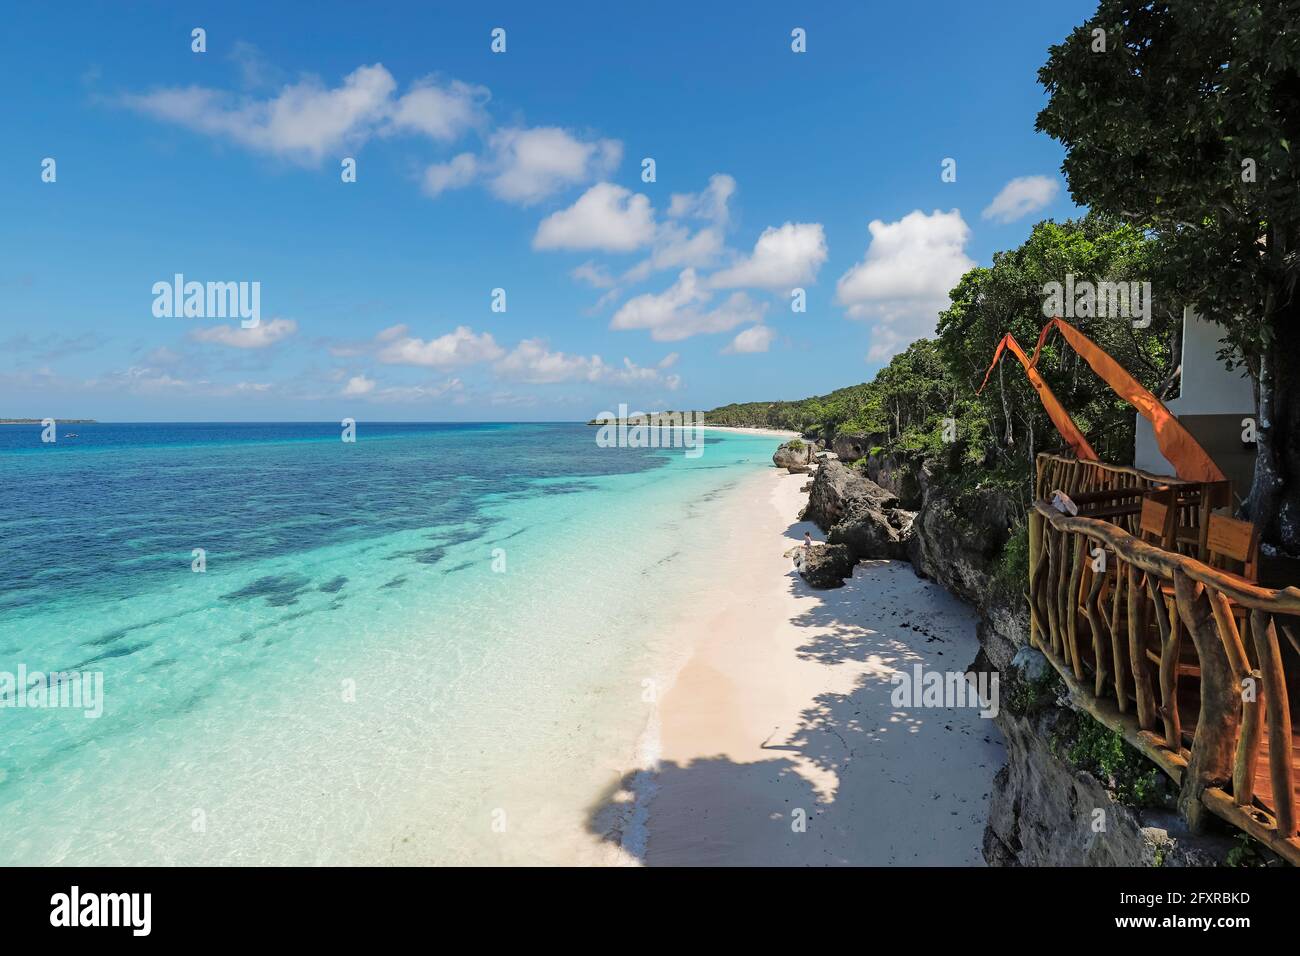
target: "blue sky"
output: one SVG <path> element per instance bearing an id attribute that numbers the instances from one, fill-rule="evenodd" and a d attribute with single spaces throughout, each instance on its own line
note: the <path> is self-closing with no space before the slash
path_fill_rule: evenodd
<path id="1" fill-rule="evenodd" d="M 1044 96 L 1034 77 L 1048 50 L 1094 10 L 1089 2 L 1003 3 L 995 15 L 966 2 L 902 5 L 747 3 L 568 4 L 434 5 L 313 4 L 310 10 L 259 4 L 20 5 L 9 12 L 0 53 L 11 79 L 0 162 L 0 416 L 150 420 L 579 420 L 613 408 L 707 408 L 727 402 L 802 397 L 868 379 L 889 355 L 928 331 L 960 271 L 1022 241 L 1035 221 L 1076 214 L 1060 175 L 1061 147 L 1032 129 Z M 179 273 L 189 280 L 260 282 L 260 325 L 250 330 L 227 318 L 154 316 L 152 286 Z M 357 182 L 342 182 L 341 161 L 356 159 Z M 192 52 L 192 28 L 206 30 L 206 53 Z M 791 51 L 793 28 L 806 30 L 806 53 Z M 956 159 L 956 182 L 941 180 L 943 159 Z M 806 312 L 791 311 L 793 289 L 806 290 Z M 490 50 L 496 27 L 505 29 L 505 53 Z M 43 159 L 55 159 L 55 182 L 42 182 Z M 654 158 L 655 182 L 642 181 L 643 158 Z M 505 289 L 505 312 L 493 311 L 493 289 Z"/>

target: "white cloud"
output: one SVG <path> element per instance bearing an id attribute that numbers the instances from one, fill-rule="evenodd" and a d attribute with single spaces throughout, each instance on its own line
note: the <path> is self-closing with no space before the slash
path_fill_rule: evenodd
<path id="1" fill-rule="evenodd" d="M 133 366 L 123 371 L 112 371 L 99 378 L 84 380 L 83 387 L 90 390 L 105 389 L 115 394 L 125 391 L 133 394 L 153 396 L 162 395 L 181 395 L 193 397 L 239 397 L 272 393 L 273 387 L 270 383 L 241 381 L 233 383 L 219 383 L 204 379 L 191 380 L 179 378 L 159 369 L 143 366 Z M 40 378 L 49 380 L 48 369 L 42 369 L 37 372 Z"/>
<path id="2" fill-rule="evenodd" d="M 145 115 L 306 165 L 317 165 L 325 158 L 359 146 L 374 136 L 419 135 L 440 143 L 452 143 L 471 130 L 488 128 L 488 88 L 455 80 L 420 79 L 399 96 L 396 78 L 380 63 L 354 69 L 335 87 L 309 76 L 266 97 L 200 86 L 170 87 L 119 96 L 118 103 Z M 558 127 L 510 126 L 490 132 L 483 155 L 465 153 L 425 168 L 421 186 L 430 197 L 481 179 L 497 198 L 526 205 L 541 201 L 563 188 L 597 181 L 615 171 L 622 158 L 622 144 L 615 139 L 587 137 Z M 268 74 L 265 62 L 258 60 L 250 78 L 258 86 Z M 242 53 L 241 67 L 253 63 Z"/>
<path id="3" fill-rule="evenodd" d="M 622 368 L 611 369 L 607 375 L 608 380 L 622 384 L 662 384 L 670 390 L 675 390 L 680 386 L 681 378 L 676 374 L 664 376 L 661 370 L 667 367 L 662 361 L 656 367 L 640 367 L 625 356 Z M 677 353 L 672 353 L 668 358 L 675 361 Z"/>
<path id="4" fill-rule="evenodd" d="M 766 325 L 756 325 L 738 333 L 729 345 L 723 350 L 723 354 L 739 354 L 767 352 L 775 336 L 775 331 Z"/>
<path id="5" fill-rule="evenodd" d="M 949 290 L 976 263 L 964 253 L 971 232 L 957 209 L 944 213 L 937 210 L 928 215 L 917 209 L 894 223 L 873 220 L 868 226 L 872 238 L 863 260 L 848 270 L 837 282 L 837 302 L 846 307 L 850 317 L 873 321 L 873 340 L 868 359 L 882 362 L 914 340 L 933 333 L 938 312 L 947 307 Z"/>
<path id="6" fill-rule="evenodd" d="M 586 283 L 594 288 L 603 289 L 612 288 L 617 282 L 605 267 L 589 260 L 571 270 L 570 274 L 572 278 Z"/>
<path id="7" fill-rule="evenodd" d="M 584 141 L 558 127 L 500 128 L 489 139 L 493 172 L 488 186 L 498 198 L 527 205 L 538 202 L 562 188 L 606 176 L 616 168 L 622 157 L 622 144 L 616 140 L 604 139 Z"/>
<path id="8" fill-rule="evenodd" d="M 454 80 L 441 86 L 431 78 L 426 78 L 397 100 L 391 109 L 389 117 L 393 129 L 418 133 L 440 142 L 456 141 L 466 130 L 483 125 L 485 119 L 484 106 L 489 97 L 488 89 Z"/>
<path id="9" fill-rule="evenodd" d="M 639 246 L 650 244 L 650 254 L 615 278 L 602 267 L 585 264 L 572 273 L 574 277 L 595 287 L 609 290 L 594 307 L 595 312 L 622 297 L 624 288 L 642 282 L 656 272 L 670 269 L 705 268 L 716 264 L 725 249 L 724 233 L 729 215 L 728 203 L 736 188 L 735 180 L 727 174 L 717 173 L 710 177 L 708 186 L 699 193 L 673 194 L 666 221 L 654 223 L 654 209 L 647 204 L 644 217 L 638 221 Z M 692 219 L 708 221 L 708 225 L 693 230 L 683 221 Z M 628 251 L 607 246 L 604 251 Z"/>
<path id="10" fill-rule="evenodd" d="M 720 226 L 725 225 L 729 217 L 729 202 L 736 190 L 736 181 L 732 176 L 722 173 L 712 174 L 705 190 L 699 193 L 676 193 L 671 196 L 668 214 L 670 218 L 694 218 L 708 220 Z"/>
<path id="11" fill-rule="evenodd" d="M 469 153 L 463 153 L 456 156 L 448 162 L 430 165 L 425 171 L 422 185 L 426 194 L 435 198 L 445 190 L 461 188 L 470 184 L 476 176 L 478 169 L 478 163 L 474 155 Z"/>
<path id="12" fill-rule="evenodd" d="M 462 381 L 458 378 L 452 378 L 436 383 L 401 386 L 388 386 L 372 390 L 368 389 L 365 394 L 368 401 L 379 403 L 410 403 L 442 398 L 462 392 L 464 388 Z"/>
<path id="13" fill-rule="evenodd" d="M 455 81 L 439 86 L 427 78 L 401 97 L 394 98 L 397 82 L 382 64 L 358 67 L 336 87 L 327 87 L 315 76 L 284 87 L 276 96 L 266 99 L 239 97 L 224 91 L 198 86 L 164 88 L 143 94 L 127 94 L 119 101 L 131 109 L 211 136 L 230 139 L 246 147 L 311 165 L 342 148 L 360 145 L 373 134 L 414 133 L 449 142 L 483 121 L 487 89 Z"/>
<path id="14" fill-rule="evenodd" d="M 1015 178 L 1009 181 L 982 212 L 982 218 L 1000 223 L 1009 223 L 1045 207 L 1053 200 L 1059 190 L 1059 182 L 1051 177 L 1038 175 Z"/>
<path id="15" fill-rule="evenodd" d="M 570 381 L 587 381 L 592 382 L 600 380 L 609 370 L 598 355 L 588 357 L 549 350 L 544 339 L 536 338 L 521 341 L 513 350 L 495 365 L 496 373 L 503 378 L 534 384 L 545 384 Z"/>
<path id="16" fill-rule="evenodd" d="M 660 294 L 647 293 L 630 298 L 613 316 L 609 327 L 616 330 L 649 329 L 655 341 L 676 341 L 698 334 L 724 332 L 746 323 L 756 324 L 762 321 L 766 305 L 756 305 L 743 293 L 735 293 L 719 306 L 710 310 L 703 308 L 712 299 L 712 293 L 702 285 L 693 268 L 682 271 L 674 284 Z"/>
<path id="17" fill-rule="evenodd" d="M 731 267 L 714 274 L 709 283 L 716 288 L 746 287 L 783 290 L 814 281 L 817 273 L 828 254 L 823 227 L 818 223 L 787 223 L 779 227 L 767 227 L 758 239 L 750 256 Z"/>
<path id="18" fill-rule="evenodd" d="M 620 279 L 625 283 L 635 283 L 643 280 L 656 271 L 675 268 L 708 266 L 717 260 L 724 247 L 722 231 L 715 227 L 703 228 L 693 233 L 676 223 L 668 222 L 660 225 L 654 243 L 654 247 L 650 256 L 627 271 Z"/>
<path id="19" fill-rule="evenodd" d="M 362 396 L 374 390 L 376 382 L 363 374 L 351 377 L 341 393 L 344 397 Z"/>
<path id="20" fill-rule="evenodd" d="M 191 338 L 200 342 L 220 344 L 230 347 L 244 349 L 258 349 L 268 347 L 294 334 L 297 329 L 297 323 L 292 320 L 277 318 L 249 328 L 239 326 L 221 325 L 196 329 L 191 332 Z"/>
<path id="21" fill-rule="evenodd" d="M 242 86 L 249 89 L 264 87 L 282 82 L 282 72 L 267 60 L 260 50 L 252 44 L 242 40 L 236 40 L 232 46 L 228 59 L 235 63 L 240 74 Z"/>
<path id="22" fill-rule="evenodd" d="M 376 355 L 378 361 L 388 364 L 446 368 L 494 360 L 502 356 L 504 351 L 494 340 L 490 333 L 475 334 L 468 326 L 459 326 L 454 331 L 427 341 L 407 335 L 407 326 L 399 325 L 384 330 L 375 337 L 383 346 Z"/>
<path id="23" fill-rule="evenodd" d="M 712 175 L 706 188 L 699 193 L 672 194 L 668 211 L 668 218 L 705 220 L 711 224 L 693 231 L 678 222 L 663 222 L 658 226 L 651 255 L 624 273 L 620 280 L 626 284 L 634 284 L 661 270 L 711 266 L 717 261 L 724 249 L 724 233 L 729 217 L 729 202 L 736 189 L 736 180 L 728 174 L 718 173 Z"/>
<path id="24" fill-rule="evenodd" d="M 541 222 L 533 240 L 534 249 L 594 249 L 609 252 L 627 252 L 648 244 L 655 235 L 654 213 L 648 197 L 611 183 L 603 182 L 590 187 L 572 206 L 553 213 Z"/>
<path id="25" fill-rule="evenodd" d="M 552 384 L 564 382 L 579 382 L 630 385 L 645 385 L 664 386 L 674 391 L 681 385 L 681 377 L 675 374 L 665 375 L 663 371 L 676 361 L 676 353 L 672 353 L 654 367 L 641 367 L 624 356 L 621 366 L 607 364 L 599 355 L 583 356 L 551 350 L 544 339 L 536 338 L 522 341 L 493 367 L 500 378 L 532 384 Z"/>

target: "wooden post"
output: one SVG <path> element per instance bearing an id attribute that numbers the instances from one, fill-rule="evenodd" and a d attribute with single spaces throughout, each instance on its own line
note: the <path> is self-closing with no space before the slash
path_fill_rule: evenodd
<path id="1" fill-rule="evenodd" d="M 1099 598 L 1106 579 L 1106 571 L 1091 570 L 1092 579 L 1085 606 L 1092 638 L 1095 666 L 1094 691 L 1096 696 L 1102 697 L 1108 670 L 1110 654 L 1108 644 L 1112 637 L 1107 630 L 1105 620 L 1099 608 Z"/>
<path id="2" fill-rule="evenodd" d="M 1260 741 L 1263 728 L 1262 710 L 1265 692 L 1262 674 L 1253 668 L 1239 633 L 1231 604 L 1225 595 L 1212 588 L 1206 587 L 1216 627 L 1242 703 L 1241 725 L 1233 765 L 1233 800 L 1239 806 L 1246 807 L 1252 804 Z M 1246 694 L 1248 680 L 1251 693 Z"/>
<path id="3" fill-rule="evenodd" d="M 1061 634 L 1061 602 L 1056 599 L 1061 590 L 1060 580 L 1063 573 L 1061 565 L 1061 543 L 1066 533 L 1053 528 L 1052 533 L 1048 539 L 1048 553 L 1050 557 L 1047 580 L 1043 581 L 1043 597 L 1048 607 L 1048 627 L 1052 628 L 1052 649 L 1063 657 L 1062 653 L 1065 648 L 1065 638 Z"/>
<path id="4" fill-rule="evenodd" d="M 1125 673 L 1130 669 L 1126 657 L 1126 644 L 1122 636 L 1123 618 L 1121 614 L 1123 592 L 1125 579 L 1124 566 L 1116 552 L 1113 580 L 1112 606 L 1109 630 L 1113 657 L 1113 680 L 1118 709 L 1122 713 L 1127 713 L 1128 704 L 1125 683 Z"/>
<path id="5" fill-rule="evenodd" d="M 1053 651 L 1059 654 L 1061 647 L 1056 594 L 1057 590 L 1056 582 L 1060 572 L 1059 565 L 1059 547 L 1058 540 L 1062 534 L 1044 522 L 1045 551 L 1048 562 L 1048 567 L 1041 584 L 1042 599 L 1045 607 L 1049 632 L 1049 643 Z"/>
<path id="6" fill-rule="evenodd" d="M 1042 547 L 1042 531 L 1043 517 L 1036 511 L 1031 509 L 1028 516 L 1029 580 L 1030 604 L 1034 603 L 1037 597 L 1036 591 L 1041 575 L 1039 564 Z M 1030 626 L 1030 646 L 1038 646 L 1041 638 L 1038 632 L 1037 615 L 1031 615 Z"/>
<path id="7" fill-rule="evenodd" d="M 1225 789 L 1232 777 L 1233 756 L 1237 745 L 1240 716 L 1240 696 L 1222 643 L 1213 620 L 1212 610 L 1203 585 L 1193 583 L 1180 568 L 1173 569 L 1177 611 L 1195 644 L 1200 662 L 1200 712 L 1187 770 L 1184 774 L 1178 802 L 1179 809 L 1194 832 L 1203 832 L 1211 815 L 1203 799 L 1204 790 L 1213 787 Z"/>
<path id="8" fill-rule="evenodd" d="M 1282 836 L 1289 838 L 1296 834 L 1296 812 L 1294 795 L 1291 724 L 1285 676 L 1276 632 L 1272 616 L 1265 611 L 1253 610 L 1251 616 L 1251 630 L 1256 646 L 1266 693 L 1266 708 L 1269 736 L 1269 764 L 1278 828 Z"/>
<path id="9" fill-rule="evenodd" d="M 1177 697 L 1179 652 L 1179 632 L 1166 604 L 1159 586 L 1160 582 L 1148 575 L 1147 580 L 1148 593 L 1160 636 L 1161 650 L 1159 672 L 1161 699 L 1160 712 L 1163 718 L 1167 746 L 1176 753 L 1181 751 L 1181 728 Z"/>
<path id="10" fill-rule="evenodd" d="M 1077 635 L 1077 629 L 1081 591 L 1081 582 L 1084 569 L 1087 538 L 1081 534 L 1075 534 L 1075 546 L 1073 550 L 1073 564 L 1068 582 L 1067 601 L 1067 615 L 1070 658 L 1076 679 L 1082 683 L 1084 679 L 1084 673 Z"/>
<path id="11" fill-rule="evenodd" d="M 1128 635 L 1130 665 L 1134 683 L 1134 691 L 1139 725 L 1143 730 L 1152 731 L 1156 724 L 1156 709 L 1153 699 L 1149 669 L 1144 647 L 1145 639 L 1143 596 L 1138 581 L 1140 571 L 1131 563 L 1127 565 Z"/>

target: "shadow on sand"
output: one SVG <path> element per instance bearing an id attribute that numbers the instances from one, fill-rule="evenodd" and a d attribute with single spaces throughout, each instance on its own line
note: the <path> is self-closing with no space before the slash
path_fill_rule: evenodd
<path id="1" fill-rule="evenodd" d="M 917 578 L 905 562 L 861 562 L 844 588 L 815 592 L 791 569 L 787 584 L 804 608 L 793 622 L 809 634 L 794 652 L 799 658 L 834 668 L 848 665 L 857 674 L 848 693 L 819 693 L 801 710 L 793 730 L 775 731 L 761 746 L 770 758 L 742 764 L 723 754 L 699 757 L 685 764 L 662 761 L 657 773 L 633 772 L 611 786 L 589 814 L 588 829 L 648 864 L 747 865 L 981 865 L 980 847 L 993 775 L 1005 760 L 1001 737 L 993 723 L 971 708 L 895 707 L 891 700 L 895 674 L 912 672 L 912 667 L 964 672 L 978 651 L 974 612 L 935 585 Z M 800 522 L 789 526 L 785 537 L 799 542 L 811 524 Z"/>

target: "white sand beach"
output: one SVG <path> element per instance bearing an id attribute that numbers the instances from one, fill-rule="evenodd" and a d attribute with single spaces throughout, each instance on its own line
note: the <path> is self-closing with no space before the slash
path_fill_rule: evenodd
<path id="1" fill-rule="evenodd" d="M 633 797 L 649 810 L 643 833 L 629 849 L 639 862 L 658 865 L 983 865 L 980 848 L 993 776 L 1005 761 L 1001 737 L 994 723 L 971 708 L 893 707 L 891 675 L 920 664 L 928 671 L 963 672 L 977 655 L 976 614 L 936 585 L 918 578 L 905 562 L 864 562 L 842 589 L 813 591 L 782 555 L 809 530 L 821 541 L 816 525 L 796 521 L 807 496 L 799 490 L 809 478 L 772 470 L 749 480 L 725 505 L 736 510 L 728 552 L 736 558 L 707 588 L 698 613 L 690 622 L 695 651 L 661 700 L 659 770 L 625 778 L 623 798 Z"/>
<path id="2" fill-rule="evenodd" d="M 787 439 L 800 437 L 800 433 L 796 431 L 767 428 L 758 428 L 712 425 L 704 425 L 704 429 L 762 436 L 778 437 Z"/>

